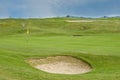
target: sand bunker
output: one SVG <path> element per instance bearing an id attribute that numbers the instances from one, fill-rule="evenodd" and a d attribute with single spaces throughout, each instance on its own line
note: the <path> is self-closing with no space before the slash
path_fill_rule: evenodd
<path id="1" fill-rule="evenodd" d="M 66 22 L 94 22 L 96 20 L 66 20 Z"/>
<path id="2" fill-rule="evenodd" d="M 82 60 L 80 60 L 70 56 L 57 56 L 53 57 L 49 57 L 42 59 L 29 59 L 28 62 L 34 67 L 40 70 L 51 73 L 62 74 L 80 74 L 90 72 L 92 70 L 90 65 Z"/>

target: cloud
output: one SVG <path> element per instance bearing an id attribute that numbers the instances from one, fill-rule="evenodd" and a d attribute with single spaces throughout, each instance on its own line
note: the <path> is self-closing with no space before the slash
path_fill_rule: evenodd
<path id="1" fill-rule="evenodd" d="M 93 3 L 101 3 L 109 0 L 25 0 L 24 7 L 25 5 L 24 13 L 25 11 L 24 15 L 26 16 L 41 17 L 49 17 L 53 16 L 66 15 L 69 13 L 76 13 L 71 11 L 75 11 L 72 9 L 74 6 L 80 6 L 78 7 L 85 5 L 87 5 Z"/>
<path id="2" fill-rule="evenodd" d="M 7 8 L 3 6 L 6 6 L 0 2 L 0 17 L 3 18 L 9 17 L 9 13 L 7 9 L 5 9 Z"/>
<path id="3" fill-rule="evenodd" d="M 15 1 L 9 0 L 0 0 L 0 13 L 1 11 L 0 15 L 1 13 L 0 17 L 6 17 L 10 16 L 19 17 L 30 17 L 28 16 L 35 17 L 50 17 L 54 16 L 67 15 L 67 13 L 72 14 L 76 14 L 80 12 L 77 10 L 81 9 L 84 15 L 84 12 L 88 13 L 85 15 L 89 14 L 90 9 L 88 8 L 92 7 L 87 5 L 91 4 L 95 3 L 93 4 L 100 3 L 109 2 L 108 5 L 111 1 L 115 1 L 113 0 L 13 0 Z M 86 9 L 87 7 L 88 12 L 83 10 L 82 8 L 84 7 Z M 97 9 L 94 11 L 99 12 Z M 96 7 L 95 5 L 94 7 Z"/>
<path id="4" fill-rule="evenodd" d="M 44 17 L 55 16 L 53 9 L 54 10 L 52 7 L 52 3 L 53 4 L 51 0 L 26 0 L 25 4 L 26 2 L 25 6 L 24 4 L 25 8 L 24 11 L 25 9 L 25 15 L 28 16 L 40 17 Z"/>
<path id="5" fill-rule="evenodd" d="M 107 1 L 105 0 L 25 0 L 25 6 L 24 4 L 25 8 L 25 9 L 24 13 L 25 11 L 25 16 L 30 16 L 39 17 L 43 17 L 58 16 L 56 15 L 63 12 L 63 14 L 66 14 L 64 13 L 68 11 L 62 11 L 61 9 L 64 8 L 68 7 L 66 8 L 68 8 L 72 6 L 75 6 L 80 5 L 78 6 L 83 5 L 84 5 L 94 2 L 98 1 L 97 2 Z"/>
<path id="6" fill-rule="evenodd" d="M 18 1 L 2 0 L 0 0 L 0 18 L 7 18 L 14 15 L 18 15 L 16 13 L 22 11 L 20 10 L 24 10 L 23 9 L 22 5 L 24 4 Z M 21 13 L 22 13 L 23 12 L 21 12 Z"/>
<path id="7" fill-rule="evenodd" d="M 95 2 L 104 2 L 109 0 L 53 0 L 54 2 L 52 3 L 57 3 L 57 5 L 60 5 L 71 6 L 75 5 L 73 6 L 78 5 L 80 6 L 81 4 L 81 6 L 84 5 Z M 49 0 L 47 0 L 47 1 L 48 1 Z"/>

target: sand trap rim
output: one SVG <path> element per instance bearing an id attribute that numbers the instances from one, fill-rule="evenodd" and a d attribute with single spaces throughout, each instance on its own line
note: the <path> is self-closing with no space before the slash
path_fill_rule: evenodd
<path id="1" fill-rule="evenodd" d="M 73 56 L 65 55 L 58 55 L 60 56 L 56 55 L 58 56 L 49 56 L 40 58 L 36 57 L 38 58 L 31 58 L 27 59 L 27 62 L 33 67 L 45 72 L 57 74 L 80 74 L 87 73 L 92 71 L 92 67 L 88 62 L 83 59 Z"/>
<path id="2" fill-rule="evenodd" d="M 27 58 L 25 61 L 28 63 L 29 60 L 34 59 L 38 60 L 39 59 L 44 59 L 50 57 L 51 57 L 64 56 L 68 57 L 72 57 L 76 59 L 80 60 L 86 63 L 92 68 L 93 68 L 91 64 L 86 60 L 82 58 L 79 58 L 75 56 L 69 55 L 49 55 L 51 56 L 46 56 L 42 57 L 44 56 L 40 57 L 35 57 Z"/>

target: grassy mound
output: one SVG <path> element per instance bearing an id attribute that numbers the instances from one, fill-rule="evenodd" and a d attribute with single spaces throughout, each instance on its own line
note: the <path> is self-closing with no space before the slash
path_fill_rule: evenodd
<path id="1" fill-rule="evenodd" d="M 76 18 L 78 19 L 68 18 L 54 18 L 50 19 L 0 19 L 0 80 L 116 80 L 120 79 L 120 64 L 119 66 L 120 60 L 120 29 L 120 19 L 94 19 L 96 21 L 92 22 L 75 22 L 69 23 L 71 22 L 66 22 L 66 20 L 84 20 L 82 19 Z M 93 69 L 91 72 L 85 74 L 65 75 L 52 74 L 41 71 L 30 66 L 25 60 L 29 58 L 42 58 L 50 56 L 58 56 L 60 55 L 65 55 L 74 56 L 77 58 L 83 59 L 92 65 Z M 26 34 L 26 33 L 29 28 L 30 31 L 30 35 Z M 80 36 L 72 36 L 74 35 L 82 35 Z M 25 26 L 21 25 L 25 23 Z"/>

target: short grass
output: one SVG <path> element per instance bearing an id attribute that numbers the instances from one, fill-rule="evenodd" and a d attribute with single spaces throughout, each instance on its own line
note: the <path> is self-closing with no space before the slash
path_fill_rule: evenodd
<path id="1" fill-rule="evenodd" d="M 69 23 L 64 20 L 74 19 L 72 18 L 53 18 L 51 19 L 1 19 L 0 22 L 0 80 L 119 80 L 120 78 L 120 20 L 118 19 L 96 19 L 96 22 L 86 23 Z M 86 73 L 87 74 L 68 75 L 52 74 L 41 71 L 34 68 L 29 65 L 25 60 L 29 58 L 38 58 L 50 56 L 54 56 L 57 55 L 69 55 L 77 57 L 75 58 L 80 58 L 85 60 L 90 63 L 93 68 L 92 72 Z M 30 31 L 30 35 L 26 35 L 26 31 L 27 27 Z M 24 23 L 25 27 L 20 26 Z M 76 35 L 78 36 L 73 36 Z"/>

